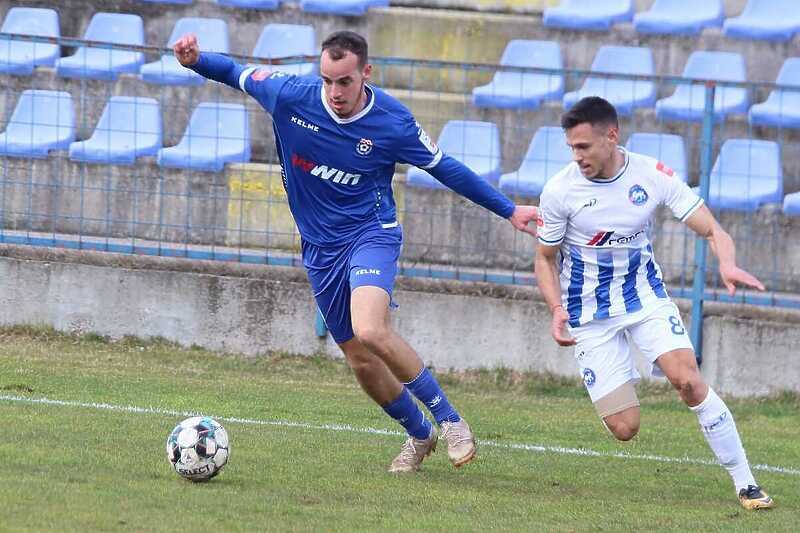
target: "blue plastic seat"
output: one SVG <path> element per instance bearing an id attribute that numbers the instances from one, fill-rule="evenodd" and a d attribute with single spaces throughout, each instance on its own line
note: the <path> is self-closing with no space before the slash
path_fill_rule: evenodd
<path id="1" fill-rule="evenodd" d="M 59 59 L 56 63 L 57 75 L 66 77 L 116 80 L 120 73 L 138 73 L 144 59 L 144 53 L 116 49 L 89 47 L 80 47 L 74 55 Z M 96 13 L 92 18 L 83 37 L 86 40 L 108 42 L 120 44 L 144 45 L 144 32 L 143 21 L 138 15 L 115 13 Z"/>
<path id="2" fill-rule="evenodd" d="M 752 106 L 749 112 L 749 120 L 752 125 L 763 126 L 771 126 L 787 128 L 800 128 L 800 57 L 786 59 L 778 75 L 776 84 L 797 87 L 798 91 L 792 91 L 777 89 L 771 91 L 766 101 Z"/>
<path id="3" fill-rule="evenodd" d="M 786 195 L 783 202 L 783 211 L 786 215 L 793 216 L 800 216 L 800 192 L 797 192 Z"/>
<path id="4" fill-rule="evenodd" d="M 608 31 L 614 23 L 630 21 L 634 13 L 633 0 L 563 0 L 559 6 L 545 9 L 543 16 L 543 26 L 571 29 L 598 31 Z"/>
<path id="5" fill-rule="evenodd" d="M 670 134 L 650 133 L 633 133 L 629 138 L 626 144 L 626 149 L 632 152 L 650 156 L 660 161 L 676 172 L 679 177 L 685 182 L 688 180 L 687 171 L 687 159 L 684 140 L 682 136 Z"/>
<path id="6" fill-rule="evenodd" d="M 796 32 L 800 31 L 800 12 L 796 0 L 749 0 L 740 16 L 726 19 L 723 25 L 723 34 L 731 38 L 782 41 L 790 40 Z"/>
<path id="7" fill-rule="evenodd" d="M 252 53 L 253 57 L 273 59 L 305 55 L 316 56 L 316 34 L 313 26 L 309 25 L 281 24 L 267 24 L 263 29 Z M 253 65 L 262 66 L 272 71 L 281 71 L 300 76 L 316 73 L 316 63 L 299 63 L 297 64 L 275 65 Z"/>
<path id="8" fill-rule="evenodd" d="M 0 136 L 0 155 L 31 158 L 46 158 L 49 150 L 67 149 L 75 137 L 75 116 L 71 94 L 66 92 L 43 90 L 25 90 L 20 97 L 5 130 Z"/>
<path id="9" fill-rule="evenodd" d="M 561 170 L 573 160 L 572 150 L 568 147 L 563 128 L 552 126 L 540 127 L 535 133 L 520 167 L 517 171 L 503 174 L 499 181 L 499 189 L 508 194 L 516 194 L 526 196 L 538 197 L 549 178 Z"/>
<path id="10" fill-rule="evenodd" d="M 176 22 L 166 46 L 171 47 L 183 36 L 189 33 L 196 34 L 202 51 L 223 53 L 227 54 L 229 50 L 228 28 L 226 22 L 220 19 L 200 18 L 181 18 Z M 180 64 L 173 54 L 163 54 L 160 60 L 143 65 L 140 71 L 141 78 L 144 82 L 166 85 L 201 85 L 205 82 L 205 78 Z"/>
<path id="11" fill-rule="evenodd" d="M 737 53 L 705 51 L 696 51 L 691 54 L 682 75 L 685 78 L 724 81 L 733 81 L 742 82 L 746 81 L 746 71 L 743 57 Z M 705 86 L 701 84 L 680 84 L 672 95 L 656 102 L 656 116 L 662 120 L 702 121 L 705 105 Z M 749 96 L 746 88 L 728 87 L 717 86 L 715 93 L 714 108 L 715 120 L 722 120 L 726 114 L 747 112 L 749 104 Z"/>
<path id="12" fill-rule="evenodd" d="M 299 4 L 302 10 L 308 12 L 352 16 L 361 16 L 365 15 L 367 10 L 372 7 L 389 7 L 389 0 L 301 0 Z"/>
<path id="13" fill-rule="evenodd" d="M 777 143 L 772 141 L 745 139 L 730 139 L 724 142 L 711 173 L 709 196 L 709 205 L 714 208 L 750 211 L 754 211 L 761 205 L 767 203 L 779 203 L 783 201 L 783 180 L 780 147 Z"/>
<path id="14" fill-rule="evenodd" d="M 216 0 L 219 5 L 234 7 L 249 8 L 257 9 L 274 10 L 280 8 L 280 0 Z"/>
<path id="15" fill-rule="evenodd" d="M 53 66 L 60 55 L 59 46 L 55 44 L 29 42 L 17 40 L 0 39 L 0 73 L 19 75 L 31 75 L 35 67 L 40 65 Z M 0 29 L 1 33 L 9 33 L 55 37 L 60 37 L 59 20 L 57 12 L 51 9 L 12 7 L 8 12 Z"/>
<path id="16" fill-rule="evenodd" d="M 564 88 L 564 77 L 560 74 L 531 73 L 507 71 L 498 71 L 489 84 L 473 88 L 473 105 L 485 107 L 537 109 L 542 101 L 561 98 Z M 551 41 L 511 40 L 502 54 L 500 64 L 510 66 L 562 69 L 563 65 L 560 48 L 557 42 Z"/>
<path id="17" fill-rule="evenodd" d="M 251 152 L 248 116 L 245 105 L 205 102 L 198 105 L 191 117 L 186 130 L 178 145 L 158 150 L 157 161 L 160 166 L 208 171 L 221 171 L 227 162 L 249 162 Z"/>
<path id="18" fill-rule="evenodd" d="M 563 104 L 566 109 L 571 107 L 582 98 L 590 96 L 599 96 L 604 98 L 614 105 L 619 114 L 625 116 L 631 115 L 636 107 L 652 107 L 656 100 L 656 90 L 655 83 L 651 81 L 617 79 L 590 75 L 578 91 L 569 92 L 564 95 Z M 602 46 L 597 53 L 591 67 L 591 71 L 606 73 L 617 73 L 643 75 L 655 75 L 652 51 L 646 47 Z"/>
<path id="19" fill-rule="evenodd" d="M 84 141 L 73 142 L 69 148 L 69 158 L 76 161 L 111 164 L 133 164 L 138 156 L 154 156 L 161 147 L 162 139 L 161 113 L 158 101 L 152 98 L 119 96 L 110 98 L 104 109 L 92 136 Z"/>
<path id="20" fill-rule="evenodd" d="M 724 18 L 723 0 L 656 0 L 650 10 L 635 14 L 633 20 L 634 29 L 639 33 L 656 34 L 685 35 L 698 35 L 704 28 L 721 26 Z"/>
<path id="21" fill-rule="evenodd" d="M 438 144 L 441 150 L 446 154 L 463 163 L 479 175 L 491 182 L 496 184 L 500 176 L 501 170 L 501 151 L 499 131 L 496 125 L 490 122 L 453 120 L 445 124 L 439 137 Z M 413 186 L 444 189 L 443 185 L 426 171 L 412 166 L 408 171 L 407 180 L 408 185 Z"/>

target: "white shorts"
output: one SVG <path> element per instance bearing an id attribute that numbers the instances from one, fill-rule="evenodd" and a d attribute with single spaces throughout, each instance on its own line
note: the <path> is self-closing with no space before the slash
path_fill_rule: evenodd
<path id="1" fill-rule="evenodd" d="M 671 300 L 659 300 L 634 313 L 600 320 L 595 320 L 576 328 L 570 328 L 570 332 L 576 340 L 575 354 L 583 380 L 592 401 L 595 402 L 628 381 L 638 382 L 641 376 L 635 367 L 629 344 L 632 340 L 652 365 L 652 376 L 663 377 L 660 369 L 655 364 L 656 359 L 664 353 L 681 348 L 694 349 L 677 307 Z"/>

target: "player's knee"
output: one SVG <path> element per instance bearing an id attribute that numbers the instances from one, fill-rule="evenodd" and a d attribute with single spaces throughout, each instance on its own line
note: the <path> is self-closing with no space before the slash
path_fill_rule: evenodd
<path id="1" fill-rule="evenodd" d="M 634 420 L 612 420 L 610 421 L 606 420 L 605 423 L 608 429 L 617 440 L 622 441 L 629 441 L 637 435 L 639 431 L 639 422 Z"/>
<path id="2" fill-rule="evenodd" d="M 387 341 L 389 334 L 389 330 L 384 324 L 374 323 L 354 324 L 353 325 L 354 334 L 360 343 L 375 353 L 381 353 L 381 348 Z"/>
<path id="3" fill-rule="evenodd" d="M 701 375 L 696 371 L 691 371 L 687 370 L 671 382 L 683 400 L 695 404 L 704 399 L 699 396 L 705 393 L 706 387 Z"/>

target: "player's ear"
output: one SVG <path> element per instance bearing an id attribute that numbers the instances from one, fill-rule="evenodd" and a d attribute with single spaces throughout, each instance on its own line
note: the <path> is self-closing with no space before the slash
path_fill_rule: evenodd
<path id="1" fill-rule="evenodd" d="M 364 67 L 362 71 L 362 75 L 365 81 L 370 79 L 372 71 L 372 65 L 373 64 L 367 63 Z"/>
<path id="2" fill-rule="evenodd" d="M 615 144 L 619 144 L 619 128 L 615 126 L 609 126 L 606 134 L 609 141 Z"/>

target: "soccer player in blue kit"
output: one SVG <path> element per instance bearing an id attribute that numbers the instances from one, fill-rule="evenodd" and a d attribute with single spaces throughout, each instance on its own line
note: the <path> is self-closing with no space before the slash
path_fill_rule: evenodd
<path id="1" fill-rule="evenodd" d="M 691 343 L 678 310 L 667 294 L 660 268 L 656 263 L 650 238 L 652 219 L 658 207 L 663 205 L 701 237 L 706 238 L 719 261 L 720 277 L 731 295 L 739 285 L 765 290 L 760 281 L 736 265 L 734 242 L 697 195 L 664 162 L 619 148 L 619 125 L 615 107 L 600 97 L 585 97 L 564 114 L 561 121 L 574 161 L 548 180 L 540 198 L 541 223 L 535 267 L 538 285 L 552 312 L 551 335 L 560 346 L 576 345 L 575 355 L 586 389 L 604 425 L 619 441 L 631 440 L 639 431 L 640 406 L 634 387 L 640 376 L 633 363 L 629 345 L 634 342 L 652 365 L 653 375 L 667 378 L 697 417 L 707 443 L 731 476 L 741 504 L 748 509 L 772 508 L 775 502 L 755 482 L 730 409 L 700 375 Z"/>
<path id="2" fill-rule="evenodd" d="M 298 77 L 281 72 L 239 65 L 224 55 L 200 52 L 195 35 L 184 36 L 173 45 L 178 62 L 205 77 L 226 84 L 255 98 L 272 117 L 278 155 L 289 205 L 302 239 L 302 257 L 314 295 L 328 328 L 365 392 L 407 431 L 409 436 L 388 468 L 390 472 L 414 472 L 435 448 L 440 435 L 446 442 L 450 460 L 457 468 L 473 460 L 476 450 L 474 436 L 467 422 L 460 416 L 416 352 L 390 327 L 389 312 L 402 238 L 391 187 L 396 162 L 422 167 L 451 189 L 508 220 L 518 230 L 534 235 L 538 210 L 532 206 L 517 206 L 467 167 L 440 151 L 406 107 L 393 97 L 368 83 L 371 73 L 365 38 L 349 30 L 331 34 L 321 45 L 320 76 Z M 412 398 L 412 394 L 428 408 L 440 429 L 431 424 Z"/>

